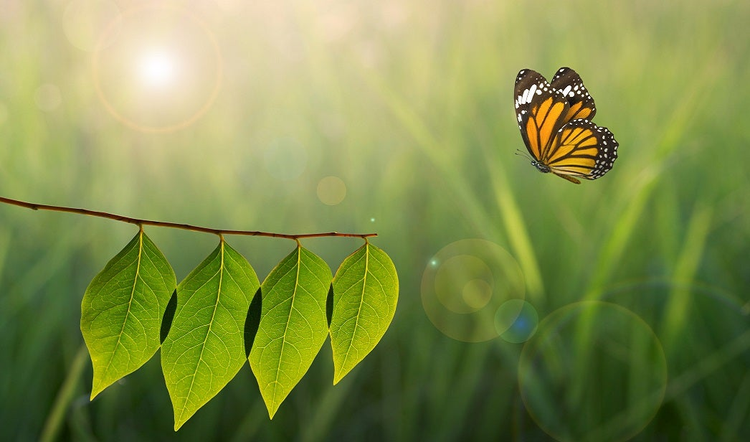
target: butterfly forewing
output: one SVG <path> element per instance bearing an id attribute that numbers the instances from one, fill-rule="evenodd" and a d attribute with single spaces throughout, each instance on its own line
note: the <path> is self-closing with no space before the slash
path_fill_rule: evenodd
<path id="1" fill-rule="evenodd" d="M 598 126 L 591 121 L 596 113 L 595 103 L 578 74 L 572 69 L 564 67 L 558 70 L 550 85 L 540 73 L 527 69 L 521 70 L 516 79 L 514 91 L 516 116 L 525 145 L 533 159 L 532 163 L 542 172 L 551 172 L 574 183 L 580 183 L 579 178 L 592 180 L 601 177 L 611 169 L 616 158 L 618 144 L 611 132 L 607 128 Z"/>
<path id="2" fill-rule="evenodd" d="M 544 159 L 544 163 L 548 166 L 553 173 L 562 176 L 578 177 L 592 180 L 601 177 L 611 169 L 617 157 L 618 144 L 613 135 L 607 128 L 598 126 L 589 120 L 577 119 L 566 124 L 558 131 L 552 144 L 550 155 Z"/>
<path id="3" fill-rule="evenodd" d="M 551 86 L 565 96 L 569 106 L 568 112 L 564 118 L 565 122 L 571 121 L 575 119 L 583 119 L 592 120 L 596 112 L 595 102 L 584 85 L 582 80 L 575 70 L 567 67 L 562 67 L 557 71 L 552 80 Z"/>
<path id="4" fill-rule="evenodd" d="M 519 128 L 528 151 L 537 161 L 541 161 L 544 157 L 548 156 L 554 137 L 565 122 L 563 118 L 568 112 L 568 103 L 562 93 L 553 88 L 539 73 L 527 69 L 520 71 L 516 79 L 514 94 L 515 98 L 514 102 Z"/>

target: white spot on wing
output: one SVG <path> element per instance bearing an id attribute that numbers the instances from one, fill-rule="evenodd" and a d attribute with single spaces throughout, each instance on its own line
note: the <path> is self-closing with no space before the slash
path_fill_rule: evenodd
<path id="1" fill-rule="evenodd" d="M 537 89 L 537 85 L 535 83 L 534 86 L 533 84 L 529 90 L 529 97 L 531 97 L 534 95 Z M 529 98 L 530 101 L 531 98 Z"/>

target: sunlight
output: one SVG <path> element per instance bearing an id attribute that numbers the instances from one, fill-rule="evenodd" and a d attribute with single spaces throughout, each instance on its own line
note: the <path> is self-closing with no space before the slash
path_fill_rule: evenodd
<path id="1" fill-rule="evenodd" d="M 151 87 L 159 88 L 163 88 L 173 84 L 176 79 L 176 62 L 174 58 L 171 54 L 161 51 L 154 51 L 145 54 L 139 61 L 138 68 L 139 77 L 144 84 Z"/>

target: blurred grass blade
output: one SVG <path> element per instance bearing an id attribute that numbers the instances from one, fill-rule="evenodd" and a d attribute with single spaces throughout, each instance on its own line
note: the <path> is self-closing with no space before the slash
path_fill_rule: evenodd
<path id="1" fill-rule="evenodd" d="M 192 415 L 212 398 L 236 375 L 245 362 L 244 327 L 251 300 L 260 285 L 255 272 L 245 258 L 233 249 L 222 239 L 217 248 L 177 286 L 177 307 L 170 331 L 163 344 L 162 355 L 162 369 L 174 410 L 175 431 L 179 429 Z"/>
<path id="2" fill-rule="evenodd" d="M 41 434 L 39 438 L 40 442 L 52 442 L 58 439 L 59 433 L 69 408 L 76 397 L 79 383 L 85 370 L 86 356 L 86 348 L 82 345 L 71 362 L 67 375 L 58 392 L 52 407 L 47 417 Z"/>
<path id="3" fill-rule="evenodd" d="M 491 236 L 496 234 L 494 220 L 490 217 L 475 193 L 455 165 L 456 158 L 449 155 L 442 142 L 433 132 L 424 119 L 408 100 L 390 87 L 384 80 L 369 70 L 363 68 L 360 72 L 362 78 L 370 89 L 380 98 L 393 117 L 414 140 L 414 146 L 420 149 L 421 153 L 440 171 L 440 177 L 449 184 L 451 202 L 466 213 L 468 218 L 474 220 L 477 227 L 483 235 Z"/>
<path id="4" fill-rule="evenodd" d="M 368 242 L 344 260 L 337 271 L 333 281 L 333 309 L 330 327 L 330 331 L 334 365 L 334 384 L 338 383 L 351 370 L 374 348 L 386 331 L 395 313 L 398 297 L 399 282 L 395 267 L 386 253 Z"/>
<path id="5" fill-rule="evenodd" d="M 696 111 L 700 108 L 694 104 L 705 97 L 707 92 L 703 86 L 715 69 L 710 64 L 706 64 L 699 74 L 692 77 L 692 85 L 684 89 L 688 92 L 680 96 L 679 102 L 675 103 L 671 117 L 661 130 L 661 138 L 656 147 L 653 159 L 640 175 L 640 179 L 634 181 L 631 176 L 623 175 L 619 184 L 619 188 L 628 189 L 629 195 L 623 199 L 630 201 L 616 216 L 611 235 L 606 241 L 596 268 L 593 273 L 585 298 L 587 300 L 599 299 L 602 295 L 612 271 L 620 261 L 636 229 L 637 223 L 643 221 L 641 215 L 658 184 L 668 159 L 684 141 L 685 130 L 696 117 Z"/>
<path id="6" fill-rule="evenodd" d="M 740 434 L 742 430 L 742 424 L 747 425 L 747 421 L 745 417 L 750 414 L 750 372 L 747 372 L 740 385 L 729 409 L 726 420 L 722 427 L 720 434 L 720 442 L 727 442 L 741 439 Z"/>
<path id="7" fill-rule="evenodd" d="M 509 240 L 525 276 L 527 293 L 532 301 L 541 302 L 544 291 L 541 273 L 535 253 L 520 209 L 511 191 L 504 174 L 491 174 L 493 180 L 495 192 Z"/>
<path id="8" fill-rule="evenodd" d="M 691 295 L 690 290 L 685 286 L 692 283 L 701 261 L 709 230 L 711 225 L 712 211 L 709 207 L 699 205 L 695 209 L 688 225 L 683 247 L 675 265 L 673 276 L 673 280 L 677 283 L 671 292 L 665 310 L 665 317 L 663 323 L 663 336 L 662 340 L 666 348 L 675 348 L 672 344 L 682 336 L 689 312 Z"/>
<path id="9" fill-rule="evenodd" d="M 639 221 L 643 220 L 641 216 L 658 179 L 657 174 L 646 171 L 642 179 L 631 187 L 631 192 L 626 199 L 629 203 L 619 212 L 616 220 L 610 229 L 612 233 L 608 237 L 603 246 L 590 280 L 584 300 L 598 300 L 602 295 L 613 270 L 621 260 Z"/>
<path id="10" fill-rule="evenodd" d="M 174 271 L 164 256 L 141 229 L 136 235 L 105 267 L 92 281 L 85 292 L 82 302 L 80 327 L 92 360 L 94 372 L 91 396 L 91 400 L 107 387 L 124 376 L 136 370 L 149 360 L 159 348 L 161 320 L 176 283 Z"/>
<path id="11" fill-rule="evenodd" d="M 260 391 L 266 405 L 270 418 L 274 416 L 280 405 L 308 370 L 327 337 L 326 300 L 332 278 L 331 270 L 322 259 L 305 248 L 299 246 L 276 266 L 266 278 L 261 288 L 262 298 L 262 310 L 260 323 L 249 357 L 250 366 L 258 382 Z"/>

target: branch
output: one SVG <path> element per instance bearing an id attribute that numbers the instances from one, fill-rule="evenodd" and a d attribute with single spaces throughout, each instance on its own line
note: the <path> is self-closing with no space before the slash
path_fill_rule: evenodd
<path id="1" fill-rule="evenodd" d="M 238 230 L 227 230 L 210 228 L 181 223 L 176 223 L 135 218 L 99 211 L 70 207 L 32 203 L 8 198 L 0 196 L 0 203 L 8 204 L 35 210 L 43 210 L 59 212 L 64 212 L 109 219 L 127 223 L 134 224 L 140 227 L 146 225 L 179 229 L 213 234 L 218 235 L 231 235 L 254 236 L 270 237 L 290 239 L 297 241 L 304 238 L 327 237 L 356 237 L 365 239 L 371 237 L 377 236 L 377 233 L 350 233 L 330 232 L 299 234 L 286 234 L 260 231 Z"/>

